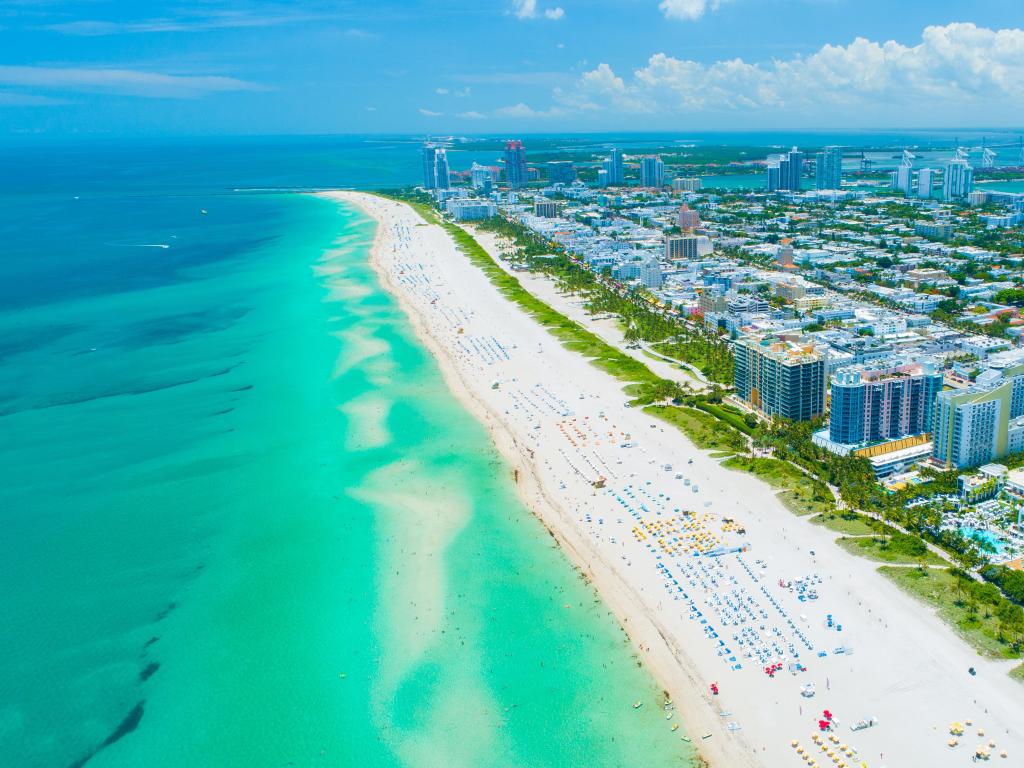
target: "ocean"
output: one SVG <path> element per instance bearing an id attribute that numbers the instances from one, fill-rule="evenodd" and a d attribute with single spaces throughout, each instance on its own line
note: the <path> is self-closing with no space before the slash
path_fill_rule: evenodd
<path id="1" fill-rule="evenodd" d="M 343 766 L 680 766 L 693 751 L 665 722 L 659 691 L 607 609 L 516 497 L 510 472 L 480 425 L 448 393 L 437 367 L 366 263 L 375 224 L 360 213 L 308 195 L 237 190 L 340 186 L 376 187 L 415 182 L 419 159 L 414 142 L 350 138 L 24 145 L 0 150 L 0 155 L 0 504 L 0 596 L 0 764 L 20 767 Z"/>

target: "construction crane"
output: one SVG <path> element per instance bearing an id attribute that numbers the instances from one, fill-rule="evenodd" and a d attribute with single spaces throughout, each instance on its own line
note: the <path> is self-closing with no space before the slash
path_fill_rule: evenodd
<path id="1" fill-rule="evenodd" d="M 1018 164 L 1024 166 L 1024 136 L 1020 136 L 1017 141 L 990 145 L 984 137 L 980 145 L 968 148 L 964 147 L 958 147 L 957 152 L 957 157 L 960 157 L 960 152 L 969 153 L 980 153 L 982 167 L 987 168 L 991 168 L 995 167 L 998 154 L 995 151 L 996 149 L 1019 148 L 1017 159 Z"/>
<path id="2" fill-rule="evenodd" d="M 956 160 L 967 160 L 969 157 L 969 149 L 961 146 L 956 148 L 955 157 Z"/>
<path id="3" fill-rule="evenodd" d="M 916 157 L 913 153 L 904 148 L 901 163 L 903 167 L 908 168 L 913 167 L 913 163 Z"/>

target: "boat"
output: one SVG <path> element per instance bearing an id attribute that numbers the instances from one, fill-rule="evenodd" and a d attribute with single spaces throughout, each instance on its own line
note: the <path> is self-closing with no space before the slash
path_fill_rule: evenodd
<path id="1" fill-rule="evenodd" d="M 643 705 L 642 701 L 637 700 L 633 705 L 632 705 L 634 709 L 639 709 Z"/>
<path id="2" fill-rule="evenodd" d="M 671 731 L 674 732 L 678 730 L 679 729 L 679 725 L 678 723 L 674 723 L 671 727 Z"/>
<path id="3" fill-rule="evenodd" d="M 702 740 L 710 738 L 712 736 L 711 732 L 707 732 L 701 735 Z"/>

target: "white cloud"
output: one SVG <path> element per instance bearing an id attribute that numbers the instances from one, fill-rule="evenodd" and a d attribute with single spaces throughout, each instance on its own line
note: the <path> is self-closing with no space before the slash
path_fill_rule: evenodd
<path id="1" fill-rule="evenodd" d="M 486 115 L 478 111 L 472 110 L 468 111 L 462 112 L 456 116 L 463 118 L 475 120 L 486 119 Z"/>
<path id="2" fill-rule="evenodd" d="M 1024 101 L 1024 29 L 991 30 L 964 23 L 925 27 L 919 44 L 908 46 L 894 41 L 876 42 L 859 37 L 848 45 L 827 45 L 810 55 L 753 64 L 738 58 L 705 64 L 657 53 L 629 77 L 620 77 L 605 63 L 581 75 L 571 97 L 557 88 L 553 96 L 558 102 L 610 106 L 626 112 L 688 112 L 810 107 L 819 115 L 829 104 L 852 110 L 885 107 L 900 109 L 912 105 L 930 105 L 947 111 L 953 104 L 1010 105 Z"/>
<path id="3" fill-rule="evenodd" d="M 0 85 L 18 86 L 42 89 L 106 93 L 110 94 L 162 98 L 193 98 L 218 92 L 265 90 L 258 84 L 224 76 L 179 75 L 124 69 L 81 67 L 70 68 L 0 65 Z"/>
<path id="4" fill-rule="evenodd" d="M 447 88 L 439 87 L 435 89 L 435 93 L 439 95 L 446 95 L 450 92 Z"/>
<path id="5" fill-rule="evenodd" d="M 443 115 L 443 113 L 420 107 L 418 111 L 422 115 L 430 117 L 438 117 Z"/>
<path id="6" fill-rule="evenodd" d="M 537 5 L 537 0 L 512 0 L 512 13 L 518 18 L 523 20 L 545 18 L 549 20 L 561 20 L 565 15 L 564 9 L 560 7 L 556 7 L 540 10 Z"/>
<path id="7" fill-rule="evenodd" d="M 81 20 L 51 24 L 46 29 L 68 35 L 83 36 L 104 36 L 126 34 L 201 32 L 212 30 L 267 27 L 329 19 L 324 15 L 288 12 L 278 13 L 257 13 L 238 10 L 229 10 L 205 12 L 184 10 L 174 16 L 144 19 L 131 21 Z"/>
<path id="8" fill-rule="evenodd" d="M 515 104 L 515 105 L 503 107 L 494 110 L 494 116 L 518 119 L 537 119 L 555 117 L 565 112 L 561 109 L 555 106 L 548 110 L 536 110 L 522 102 Z"/>
<path id="9" fill-rule="evenodd" d="M 722 0 L 663 0 L 658 6 L 666 18 L 692 21 L 700 18 L 708 11 L 713 12 L 719 9 Z"/>

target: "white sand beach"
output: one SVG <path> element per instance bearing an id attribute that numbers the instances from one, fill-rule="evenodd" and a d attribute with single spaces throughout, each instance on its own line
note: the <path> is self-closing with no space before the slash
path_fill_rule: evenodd
<path id="1" fill-rule="evenodd" d="M 483 421 L 516 473 L 522 497 L 586 574 L 627 631 L 643 661 L 675 702 L 684 731 L 714 768 L 750 766 L 967 766 L 979 744 L 993 742 L 991 763 L 1024 766 L 1024 686 L 1007 676 L 1011 664 L 984 660 L 931 612 L 876 572 L 876 563 L 849 555 L 834 544 L 835 533 L 792 515 L 761 480 L 725 469 L 676 430 L 631 407 L 619 383 L 570 350 L 499 293 L 438 226 L 428 225 L 407 205 L 360 193 L 338 192 L 322 196 L 359 206 L 380 222 L 372 260 L 385 287 L 394 294 L 437 359 L 453 392 Z M 746 551 L 694 557 L 692 546 L 746 547 Z M 969 722 L 957 747 L 948 746 L 950 722 Z M 833 715 L 832 731 L 819 735 L 818 722 L 826 709 Z M 877 724 L 862 730 L 850 730 L 857 721 L 873 717 Z M 624 707 L 631 707 L 634 692 L 622 691 Z M 779 663 L 782 668 L 770 677 L 764 667 Z"/>

